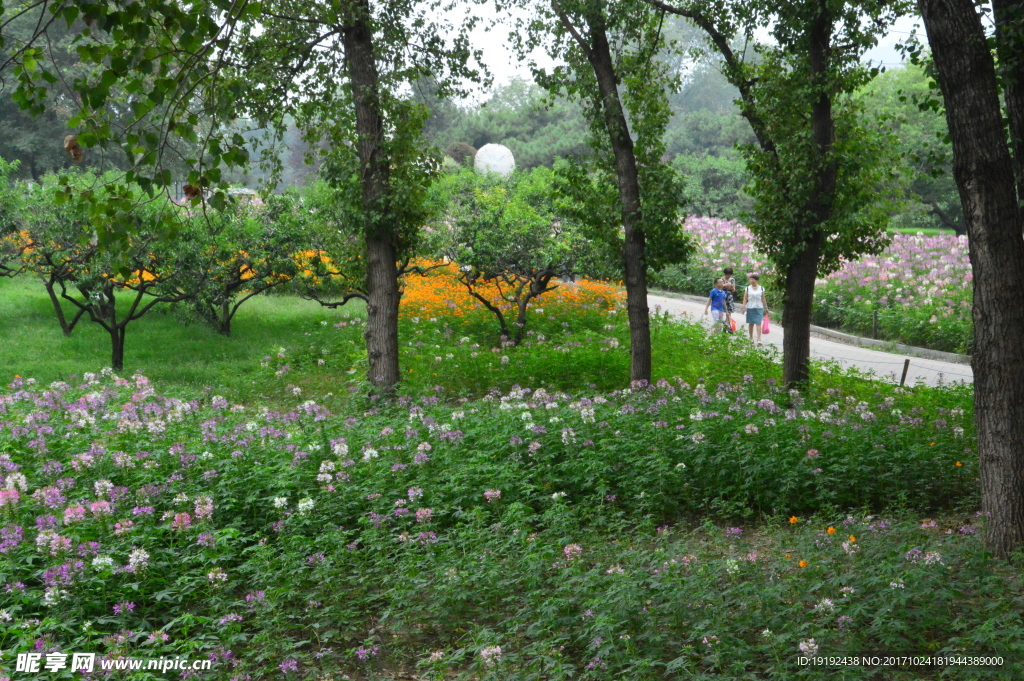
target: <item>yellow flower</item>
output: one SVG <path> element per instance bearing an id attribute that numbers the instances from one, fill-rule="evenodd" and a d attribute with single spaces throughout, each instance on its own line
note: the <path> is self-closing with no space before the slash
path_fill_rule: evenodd
<path id="1" fill-rule="evenodd" d="M 795 524 L 799 522 L 799 521 L 798 517 L 794 516 L 793 516 L 791 517 L 790 517 L 789 521 L 791 524 Z"/>
<path id="2" fill-rule="evenodd" d="M 799 566 L 800 568 L 804 568 L 808 566 L 810 564 L 805 560 L 800 560 L 799 562 Z"/>
<path id="3" fill-rule="evenodd" d="M 836 533 L 836 529 L 834 527 L 830 526 L 827 530 L 827 534 L 832 535 Z"/>

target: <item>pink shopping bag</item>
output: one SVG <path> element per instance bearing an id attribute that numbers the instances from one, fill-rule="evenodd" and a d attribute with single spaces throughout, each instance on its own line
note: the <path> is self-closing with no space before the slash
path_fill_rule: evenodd
<path id="1" fill-rule="evenodd" d="M 769 318 L 767 312 L 766 312 L 763 319 L 762 326 L 762 334 L 770 334 L 770 329 Z"/>

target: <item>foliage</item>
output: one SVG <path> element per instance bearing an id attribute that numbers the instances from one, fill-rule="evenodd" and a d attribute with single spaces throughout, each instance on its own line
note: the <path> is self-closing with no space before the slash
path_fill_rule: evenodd
<path id="1" fill-rule="evenodd" d="M 519 173 L 507 179 L 495 176 L 484 177 L 471 170 L 445 177 L 434 186 L 435 201 L 446 207 L 432 226 L 428 249 L 446 261 L 458 265 L 457 278 L 470 294 L 496 317 L 501 335 L 516 345 L 521 341 L 526 328 L 528 307 L 546 292 L 558 287 L 559 278 L 566 279 L 588 271 L 597 256 L 573 221 L 558 219 L 551 170 L 537 168 L 527 174 Z"/>
<path id="2" fill-rule="evenodd" d="M 703 155 L 699 156 L 676 156 L 674 164 L 686 183 L 686 195 L 690 197 L 687 208 L 690 215 L 703 216 L 733 220 L 740 219 L 752 209 L 754 203 L 744 190 L 748 177 L 743 160 L 735 154 L 725 154 L 721 156 Z"/>
<path id="3" fill-rule="evenodd" d="M 15 235 L 19 231 L 22 205 L 22 198 L 20 189 L 12 180 L 12 176 L 19 166 L 18 161 L 8 163 L 0 156 L 0 276 L 12 276 L 21 270 L 19 261 L 23 246 Z"/>
<path id="4" fill-rule="evenodd" d="M 434 142 L 441 144 L 463 142 L 477 148 L 489 143 L 503 144 L 512 151 L 518 168 L 527 169 L 543 166 L 551 167 L 557 157 L 576 157 L 588 154 L 586 123 L 578 107 L 563 99 L 547 100 L 541 88 L 519 79 L 514 79 L 507 84 L 496 89 L 493 95 L 476 109 L 462 113 L 451 120 L 448 127 L 435 133 Z"/>
<path id="5" fill-rule="evenodd" d="M 420 664 L 425 674 L 459 673 L 494 679 L 540 671 L 556 679 L 587 666 L 590 679 L 634 679 L 731 670 L 793 665 L 799 643 L 813 638 L 823 651 L 866 652 L 884 644 L 951 654 L 971 640 L 971 653 L 1004 655 L 1008 664 L 1020 664 L 1019 585 L 990 570 L 975 535 L 983 521 L 957 514 L 932 523 L 865 515 L 864 505 L 901 513 L 975 503 L 970 399 L 958 389 L 909 391 L 866 384 L 812 393 L 796 405 L 776 384 L 751 377 L 731 384 L 669 382 L 607 394 L 518 389 L 455 405 L 411 394 L 392 406 L 355 403 L 333 415 L 313 400 L 268 412 L 257 404 L 235 405 L 214 393 L 183 400 L 163 396 L 140 374 L 124 380 L 105 372 L 43 388 L 17 378 L 0 396 L 5 488 L 3 561 L 9 589 L 0 598 L 12 620 L 0 635 L 4 650 L 43 644 L 114 655 L 204 657 L 216 654 L 218 677 L 266 677 L 292 668 L 300 679 L 342 672 L 382 673 L 392 665 Z M 755 519 L 754 507 L 771 515 L 737 530 L 688 523 L 690 516 Z M 360 324 L 333 331 L 358 337 Z M 947 626 L 954 600 L 960 624 Z"/>
<path id="6" fill-rule="evenodd" d="M 890 119 L 901 150 L 900 162 L 908 179 L 906 201 L 893 216 L 893 226 L 915 230 L 939 225 L 964 233 L 962 209 L 953 176 L 947 126 L 943 113 L 934 106 L 934 95 L 924 68 L 908 62 L 901 68 L 887 70 L 867 84 L 858 97 L 869 114 Z"/>

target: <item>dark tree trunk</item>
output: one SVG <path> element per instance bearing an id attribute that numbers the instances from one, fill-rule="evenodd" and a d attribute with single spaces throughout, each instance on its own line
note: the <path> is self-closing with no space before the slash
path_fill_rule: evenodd
<path id="1" fill-rule="evenodd" d="M 78 321 L 85 310 L 80 310 L 70 322 L 68 322 L 55 289 L 55 283 L 52 279 L 39 275 L 42 281 L 50 299 L 64 336 L 69 337 Z"/>
<path id="2" fill-rule="evenodd" d="M 1006 115 L 1009 125 L 1010 138 L 1019 209 L 1024 212 L 1024 0 L 993 0 L 992 4 L 996 27 L 997 51 L 1006 107 Z"/>
<path id="3" fill-rule="evenodd" d="M 386 395 L 394 394 L 400 379 L 398 335 L 398 311 L 400 296 L 395 238 L 389 214 L 389 161 L 383 148 L 384 135 L 379 86 L 379 77 L 374 51 L 369 0 L 353 0 L 342 39 L 354 103 L 362 188 L 362 209 L 367 216 L 365 228 L 367 279 L 367 323 L 364 335 L 368 354 L 368 379 L 375 389 Z"/>
<path id="4" fill-rule="evenodd" d="M 641 212 L 639 179 L 633 143 L 619 95 L 610 48 L 605 27 L 592 17 L 588 21 L 591 47 L 588 56 L 599 86 L 606 127 L 615 159 L 616 174 L 624 228 L 623 259 L 628 318 L 630 329 L 631 381 L 651 381 L 652 356 L 646 276 L 645 234 L 641 226 Z"/>
<path id="5" fill-rule="evenodd" d="M 929 40 L 943 97 L 953 151 L 953 171 L 962 202 L 968 233 L 974 288 L 974 347 L 972 362 L 983 511 L 989 514 L 986 542 L 997 555 L 1006 556 L 1024 546 L 1024 405 L 1024 347 L 1018 335 L 1024 327 L 1024 309 L 1019 299 L 1024 286 L 1024 244 L 1022 222 L 1015 194 L 1012 163 L 1002 118 L 994 63 L 985 39 L 981 19 L 972 0 L 918 0 Z"/>
<path id="6" fill-rule="evenodd" d="M 783 382 L 791 388 L 806 386 L 809 378 L 810 358 L 810 329 L 812 318 L 813 298 L 820 253 L 821 237 L 819 232 L 809 242 L 802 252 L 786 271 L 782 321 L 784 333 L 783 342 Z"/>
<path id="7" fill-rule="evenodd" d="M 810 42 L 808 56 L 811 73 L 821 92 L 811 111 L 812 138 L 818 155 L 817 186 L 806 211 L 807 221 L 800 234 L 805 246 L 786 268 L 783 319 L 783 381 L 790 387 L 805 386 L 809 378 L 810 356 L 810 331 L 815 281 L 817 277 L 822 245 L 821 226 L 829 220 L 832 214 L 832 203 L 837 189 L 838 169 L 836 163 L 828 160 L 835 143 L 835 128 L 833 119 L 831 95 L 824 80 L 827 75 L 833 20 L 824 3 L 820 2 L 820 11 L 809 33 Z"/>
<path id="8" fill-rule="evenodd" d="M 219 335 L 230 336 L 231 330 L 231 324 L 234 311 L 231 308 L 231 300 L 229 299 L 222 302 L 220 311 L 219 320 L 216 329 Z"/>
<path id="9" fill-rule="evenodd" d="M 125 328 L 116 326 L 109 331 L 111 342 L 112 353 L 111 358 L 111 365 L 113 369 L 118 371 L 123 370 L 124 364 L 124 352 Z"/>

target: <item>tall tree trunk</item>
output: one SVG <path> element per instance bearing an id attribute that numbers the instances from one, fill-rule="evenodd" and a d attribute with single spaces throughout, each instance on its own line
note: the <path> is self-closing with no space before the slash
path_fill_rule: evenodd
<path id="1" fill-rule="evenodd" d="M 645 234 L 641 226 L 641 212 L 639 179 L 633 143 L 618 92 L 612 57 L 605 27 L 597 18 L 589 18 L 588 22 L 591 46 L 588 57 L 598 82 L 605 122 L 615 159 L 616 173 L 624 228 L 623 259 L 628 318 L 630 329 L 631 381 L 651 381 L 652 355 L 646 274 L 647 266 L 645 251 L 646 245 Z"/>
<path id="2" fill-rule="evenodd" d="M 809 32 L 808 60 L 814 83 L 821 91 L 811 110 L 811 133 L 817 156 L 817 186 L 806 209 L 807 223 L 799 233 L 805 246 L 786 268 L 783 320 L 784 333 L 783 348 L 783 380 L 790 388 L 806 384 L 809 378 L 810 356 L 810 331 L 815 283 L 823 245 L 821 228 L 832 216 L 832 205 L 837 188 L 838 168 L 835 162 L 829 158 L 835 143 L 835 127 L 833 118 L 830 86 L 826 81 L 833 25 L 833 20 L 823 0 L 819 0 L 819 12 Z"/>
<path id="3" fill-rule="evenodd" d="M 384 128 L 381 112 L 379 77 L 374 50 L 369 0 L 353 0 L 342 39 L 354 103 L 362 188 L 362 206 L 367 222 L 364 228 L 366 247 L 367 285 L 367 323 L 364 335 L 368 354 L 368 381 L 385 396 L 393 394 L 400 379 L 398 335 L 398 311 L 400 296 L 398 281 L 397 252 L 389 208 L 389 162 L 383 148 Z"/>
<path id="4" fill-rule="evenodd" d="M 786 270 L 782 322 L 784 332 L 783 343 L 783 381 L 789 388 L 805 386 L 809 379 L 810 357 L 810 329 L 812 317 L 813 298 L 820 253 L 821 236 L 819 231 L 811 238 L 802 252 Z"/>
<path id="5" fill-rule="evenodd" d="M 1024 0 L 993 0 L 992 4 L 996 27 L 997 51 L 1006 107 L 1006 115 L 1009 125 L 1011 146 L 1019 209 L 1024 212 Z"/>
<path id="6" fill-rule="evenodd" d="M 1020 292 L 1024 290 L 1024 244 L 1021 215 L 1016 201 L 1012 163 L 1002 120 L 995 68 L 973 0 L 918 0 L 929 40 L 944 101 L 953 152 L 953 171 L 962 202 L 968 233 L 974 288 L 974 350 L 972 356 L 975 413 L 981 478 L 982 510 L 989 514 L 986 542 L 997 555 L 1005 556 L 1024 546 L 1024 414 L 1024 347 L 1018 335 L 1024 327 L 1024 305 L 1020 305 Z"/>

